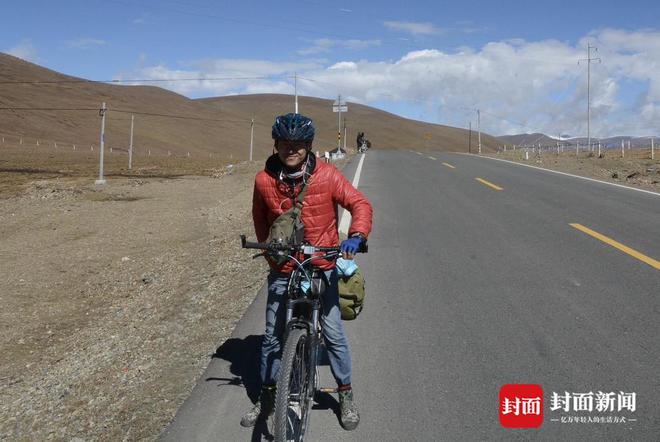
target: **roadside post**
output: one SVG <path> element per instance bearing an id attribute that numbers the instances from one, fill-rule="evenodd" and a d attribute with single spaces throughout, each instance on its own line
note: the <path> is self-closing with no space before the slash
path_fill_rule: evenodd
<path id="1" fill-rule="evenodd" d="M 651 138 L 651 158 L 653 161 L 654 157 L 654 138 Z"/>
<path id="2" fill-rule="evenodd" d="M 99 114 L 102 118 L 101 126 L 100 145 L 99 168 L 99 176 L 95 183 L 97 185 L 105 185 L 106 181 L 104 178 L 104 144 L 105 126 L 105 122 L 107 110 L 105 101 L 103 102 Z"/>
<path id="3" fill-rule="evenodd" d="M 469 128 L 468 145 L 468 153 L 472 154 L 471 153 L 471 143 L 472 131 L 471 120 L 469 123 Z"/>
<path id="4" fill-rule="evenodd" d="M 132 162 L 133 146 L 133 142 L 134 122 L 134 115 L 131 115 L 131 127 L 130 132 L 129 153 L 129 158 L 128 169 L 131 170 L 132 168 Z"/>
<path id="5" fill-rule="evenodd" d="M 254 121 L 254 117 L 252 117 L 251 120 L 251 127 L 250 144 L 250 148 L 249 161 L 252 162 L 253 160 L 253 137 Z M 297 112 L 297 100 L 296 102 L 296 114 Z"/>
<path id="6" fill-rule="evenodd" d="M 346 123 L 346 118 L 344 118 L 343 129 L 344 135 L 343 144 L 343 148 L 345 152 L 346 150 L 347 130 Z"/>
<path id="7" fill-rule="evenodd" d="M 342 153 L 341 142 L 341 116 L 342 112 L 347 112 L 347 106 L 345 101 L 343 102 L 340 95 L 338 95 L 338 99 L 334 102 L 332 108 L 334 113 L 338 113 L 338 120 L 337 151 L 338 155 Z"/>
<path id="8" fill-rule="evenodd" d="M 478 136 L 478 154 L 481 155 L 481 147 L 482 147 L 481 143 L 481 139 L 480 120 L 480 111 L 481 110 L 477 109 L 477 116 Z"/>

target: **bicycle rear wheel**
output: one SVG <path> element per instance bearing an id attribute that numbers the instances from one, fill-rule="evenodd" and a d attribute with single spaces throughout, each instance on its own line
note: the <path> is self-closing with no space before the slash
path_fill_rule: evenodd
<path id="1" fill-rule="evenodd" d="M 312 363 L 312 337 L 303 329 L 291 329 L 289 333 L 283 351 L 277 389 L 274 418 L 275 422 L 275 442 L 302 441 L 306 430 L 314 387 L 314 379 L 313 372 L 315 368 Z"/>

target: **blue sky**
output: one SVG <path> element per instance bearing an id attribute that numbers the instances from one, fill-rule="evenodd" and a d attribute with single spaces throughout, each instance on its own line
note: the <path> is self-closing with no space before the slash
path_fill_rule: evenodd
<path id="1" fill-rule="evenodd" d="M 371 105 L 411 118 L 462 127 L 476 120 L 476 108 L 482 109 L 482 128 L 494 134 L 540 131 L 552 134 L 586 135 L 586 65 L 576 62 L 586 56 L 587 42 L 597 46 L 601 63 L 592 65 L 592 136 L 659 134 L 660 104 L 660 5 L 650 1 L 604 2 L 463 1 L 459 2 L 427 1 L 322 1 L 318 0 L 278 1 L 140 0 L 26 1 L 3 7 L 3 25 L 0 29 L 0 50 L 67 74 L 96 80 L 123 79 L 234 78 L 221 81 L 171 81 L 157 84 L 193 98 L 218 95 L 268 92 L 293 93 L 293 71 L 299 75 L 299 93 L 328 98 L 341 93 L 350 100 Z"/>

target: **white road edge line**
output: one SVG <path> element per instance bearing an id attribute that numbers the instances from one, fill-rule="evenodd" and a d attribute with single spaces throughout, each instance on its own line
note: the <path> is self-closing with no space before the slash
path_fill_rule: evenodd
<path id="1" fill-rule="evenodd" d="M 350 227 L 351 217 L 350 213 L 344 209 L 341 219 L 339 227 L 339 232 L 347 235 Z M 365 154 L 363 153 L 358 164 L 356 172 L 354 178 L 352 182 L 353 187 L 358 188 L 362 168 L 365 157 Z"/>
<path id="2" fill-rule="evenodd" d="M 643 189 L 636 188 L 619 184 L 609 182 L 595 179 L 558 171 L 520 163 L 512 161 L 473 154 L 464 153 L 458 152 L 450 152 L 456 154 L 470 156 L 505 162 L 517 165 L 554 173 L 581 179 L 618 187 L 622 188 L 646 193 L 657 196 L 660 196 L 660 193 Z"/>

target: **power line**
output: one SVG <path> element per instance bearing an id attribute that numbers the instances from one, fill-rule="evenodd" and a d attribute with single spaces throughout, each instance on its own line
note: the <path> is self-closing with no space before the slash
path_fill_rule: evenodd
<path id="1" fill-rule="evenodd" d="M 119 83 L 117 84 L 127 83 L 167 82 L 196 81 L 222 81 L 243 80 L 272 79 L 277 77 L 257 76 L 246 76 L 242 77 L 210 77 L 206 78 L 202 77 L 196 78 L 177 78 L 155 79 L 123 79 L 101 80 L 76 79 L 58 80 L 38 80 L 0 81 L 0 84 L 64 84 L 87 83 Z"/>
<path id="2" fill-rule="evenodd" d="M 150 116 L 162 117 L 182 119 L 204 121 L 222 122 L 239 123 L 244 123 L 252 121 L 247 119 L 245 120 L 217 119 L 193 117 L 179 115 L 169 114 L 154 113 L 135 111 L 130 110 L 114 109 L 110 109 L 110 112 L 117 112 L 130 114 Z"/>
<path id="3" fill-rule="evenodd" d="M 100 108 L 61 108 L 29 107 L 0 107 L 0 110 L 21 111 L 99 111 Z"/>
<path id="4" fill-rule="evenodd" d="M 264 28 L 269 28 L 281 30 L 294 31 L 315 35 L 347 39 L 354 39 L 355 36 L 336 34 L 324 32 L 319 32 L 318 30 L 301 28 L 297 28 L 270 23 L 265 23 L 252 21 L 213 14 L 209 13 L 193 12 L 189 10 L 182 10 L 174 8 L 170 8 L 156 7 L 152 5 L 146 5 L 142 4 L 141 6 L 146 8 L 157 9 L 173 12 L 184 15 L 198 17 L 245 25 L 245 24 Z M 105 0 L 109 2 L 134 7 L 134 3 L 118 0 Z M 306 22 L 302 24 L 316 25 L 314 24 L 316 23 Z"/>
<path id="5" fill-rule="evenodd" d="M 145 112 L 139 111 L 119 109 L 106 109 L 110 112 L 114 112 L 138 115 L 172 118 L 191 120 L 219 122 L 236 123 L 244 123 L 252 121 L 247 119 L 243 120 L 233 119 L 219 119 L 195 117 L 181 115 Z M 0 111 L 4 110 L 11 111 L 51 111 L 55 112 L 60 111 L 90 111 L 99 112 L 101 108 L 57 108 L 35 107 L 0 107 Z"/>

